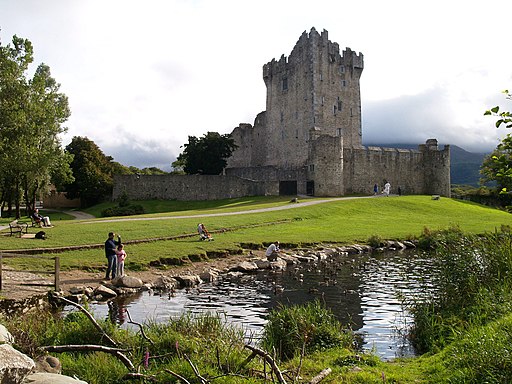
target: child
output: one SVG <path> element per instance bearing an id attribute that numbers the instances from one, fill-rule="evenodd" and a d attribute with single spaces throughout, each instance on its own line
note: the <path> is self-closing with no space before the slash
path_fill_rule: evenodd
<path id="1" fill-rule="evenodd" d="M 124 276 L 124 261 L 127 255 L 123 248 L 124 248 L 123 244 L 119 244 L 116 251 L 117 259 L 117 276 L 119 277 Z"/>

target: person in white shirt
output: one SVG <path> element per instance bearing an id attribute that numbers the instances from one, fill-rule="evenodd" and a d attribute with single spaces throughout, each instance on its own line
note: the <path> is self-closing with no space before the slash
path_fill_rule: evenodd
<path id="1" fill-rule="evenodd" d="M 389 196 L 390 192 L 390 190 L 391 186 L 389 182 L 386 182 L 386 185 L 385 183 L 383 193 L 385 196 Z"/>
<path id="2" fill-rule="evenodd" d="M 276 261 L 280 251 L 279 248 L 279 241 L 275 241 L 274 243 L 270 244 L 265 253 L 265 257 L 266 256 L 268 261 Z"/>

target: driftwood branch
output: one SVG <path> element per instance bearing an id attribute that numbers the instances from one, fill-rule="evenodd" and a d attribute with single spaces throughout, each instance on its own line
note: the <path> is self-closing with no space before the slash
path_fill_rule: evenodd
<path id="1" fill-rule="evenodd" d="M 245 347 L 258 355 L 262 356 L 266 362 L 268 362 L 274 373 L 275 373 L 278 380 L 280 384 L 286 384 L 286 382 L 284 378 L 282 373 L 272 357 L 266 352 L 260 349 L 246 344 Z"/>
<path id="2" fill-rule="evenodd" d="M 306 339 L 303 343 L 301 351 L 300 359 L 298 368 L 297 369 L 296 374 L 294 378 L 294 382 L 298 382 L 297 381 L 299 377 L 303 362 L 303 359 L 305 355 Z"/>
<path id="3" fill-rule="evenodd" d="M 208 380 L 207 380 L 201 376 L 198 369 L 197 368 L 186 354 L 184 354 L 184 357 L 189 364 L 193 370 L 195 374 L 202 384 L 207 384 L 208 382 Z"/>
<path id="4" fill-rule="evenodd" d="M 58 299 L 70 305 L 74 306 L 84 313 L 93 324 L 98 331 L 106 338 L 111 345 L 116 346 L 117 346 L 117 344 L 102 328 L 97 322 L 94 318 L 84 307 L 79 304 L 67 299 L 63 297 L 61 297 Z"/>
<path id="5" fill-rule="evenodd" d="M 311 380 L 310 380 L 308 384 L 317 384 L 321 382 L 325 377 L 329 375 L 332 371 L 330 368 L 327 368 L 323 370 L 316 376 Z"/>
<path id="6" fill-rule="evenodd" d="M 167 372 L 177 378 L 182 381 L 186 384 L 191 384 L 190 382 L 180 375 L 168 369 L 164 369 L 165 372 Z"/>
<path id="7" fill-rule="evenodd" d="M 63 345 L 59 346 L 45 346 L 40 348 L 49 352 L 58 352 L 56 353 L 67 352 L 81 351 L 90 352 L 102 352 L 107 353 L 113 355 L 119 359 L 128 369 L 133 371 L 135 369 L 132 362 L 121 352 L 126 350 L 98 345 Z"/>
<path id="8" fill-rule="evenodd" d="M 154 343 L 145 333 L 142 324 L 133 321 L 129 312 L 127 308 L 126 310 L 126 314 L 127 314 L 129 320 L 128 323 L 133 324 L 138 326 L 140 330 L 141 336 L 146 340 L 152 345 L 154 345 Z"/>
<path id="9" fill-rule="evenodd" d="M 158 380 L 156 376 L 154 375 L 147 375 L 140 373 L 130 372 L 132 373 L 128 373 L 125 375 L 123 377 L 124 380 L 148 380 L 151 382 L 158 382 Z"/>

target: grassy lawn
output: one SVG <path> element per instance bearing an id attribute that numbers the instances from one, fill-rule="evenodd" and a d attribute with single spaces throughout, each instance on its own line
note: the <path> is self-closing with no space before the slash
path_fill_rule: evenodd
<path id="1" fill-rule="evenodd" d="M 100 245 L 106 240 L 108 232 L 113 231 L 121 235 L 128 254 L 127 269 L 147 266 L 150 261 L 166 258 L 182 258 L 191 255 L 204 255 L 208 252 L 240 250 L 240 244 L 249 243 L 262 245 L 277 240 L 285 244 L 303 246 L 322 243 L 335 243 L 339 244 L 364 243 L 374 234 L 386 239 L 418 238 L 424 228 L 439 229 L 455 225 L 468 232 L 479 233 L 494 230 L 502 225 L 512 225 L 512 215 L 502 211 L 472 203 L 449 199 L 431 200 L 430 196 L 403 196 L 386 198 L 334 199 L 314 205 L 303 203 L 290 203 L 288 198 L 258 198 L 236 199 L 213 202 L 167 202 L 167 207 L 174 206 L 175 210 L 170 213 L 161 212 L 134 217 L 86 220 L 58 220 L 50 213 L 51 220 L 56 226 L 45 230 L 49 239 L 44 241 L 12 237 L 8 235 L 0 236 L 0 250 Z M 105 261 L 102 247 L 59 253 L 63 269 L 103 267 Z M 200 242 L 195 234 L 198 222 L 203 222 L 214 235 L 215 242 Z M 269 207 L 291 208 L 265 212 L 250 211 Z M 159 211 L 165 204 L 159 201 L 147 203 Z M 161 239 L 157 241 L 134 244 L 129 242 L 144 239 Z M 189 208 L 178 212 L 176 204 Z M 168 239 L 179 235 L 191 236 L 172 240 Z M 39 229 L 31 228 L 29 232 L 35 232 Z"/>

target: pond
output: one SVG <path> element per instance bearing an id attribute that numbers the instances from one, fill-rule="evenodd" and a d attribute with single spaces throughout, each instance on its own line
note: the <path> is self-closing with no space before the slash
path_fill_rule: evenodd
<path id="1" fill-rule="evenodd" d="M 401 298 L 409 298 L 417 293 L 419 287 L 429 287 L 432 268 L 428 254 L 412 251 L 342 256 L 316 263 L 302 263 L 279 273 L 267 271 L 237 276 L 224 276 L 216 282 L 185 290 L 179 290 L 172 295 L 167 294 L 157 295 L 146 292 L 116 299 L 108 304 L 95 304 L 91 305 L 96 317 L 108 317 L 126 327 L 126 308 L 133 321 L 142 323 L 146 320 L 164 322 L 185 312 L 198 313 L 210 312 L 222 314 L 227 321 L 242 327 L 248 336 L 257 338 L 264 326 L 269 312 L 280 305 L 301 304 L 317 299 L 324 303 L 343 324 L 349 325 L 361 336 L 364 350 L 372 350 L 383 359 L 414 355 L 415 351 L 405 337 L 412 320 L 410 315 L 403 307 Z"/>

